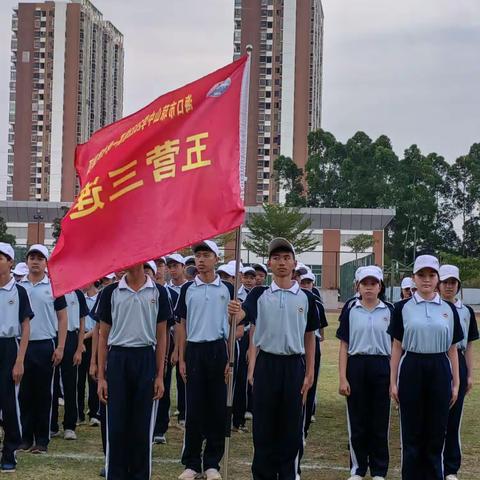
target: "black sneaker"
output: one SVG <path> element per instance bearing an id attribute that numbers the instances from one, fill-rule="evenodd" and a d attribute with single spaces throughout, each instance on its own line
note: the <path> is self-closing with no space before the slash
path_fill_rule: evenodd
<path id="1" fill-rule="evenodd" d="M 16 451 L 19 452 L 29 452 L 33 445 L 34 444 L 26 442 L 22 442 L 20 446 L 18 447 Z"/>
<path id="2" fill-rule="evenodd" d="M 0 471 L 3 473 L 14 473 L 16 470 L 16 465 L 13 463 L 2 463 L 0 467 Z"/>
<path id="3" fill-rule="evenodd" d="M 30 450 L 31 453 L 34 454 L 46 454 L 48 449 L 47 448 L 46 446 L 38 445 L 34 445 Z"/>

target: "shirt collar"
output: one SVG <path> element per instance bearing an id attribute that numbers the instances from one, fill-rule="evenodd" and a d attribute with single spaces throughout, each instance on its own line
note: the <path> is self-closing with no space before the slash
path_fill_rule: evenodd
<path id="1" fill-rule="evenodd" d="M 457 299 L 454 305 L 459 309 L 463 308 L 463 304 L 461 300 L 459 299 Z"/>
<path id="2" fill-rule="evenodd" d="M 380 302 L 375 306 L 374 310 L 379 309 L 387 308 L 387 307 L 384 302 L 380 300 Z M 357 299 L 354 305 L 355 308 L 360 307 L 365 309 L 365 306 L 361 303 L 360 299 Z"/>
<path id="3" fill-rule="evenodd" d="M 4 290 L 11 291 L 16 282 L 15 281 L 15 280 L 12 276 L 7 284 L 2 287 L 0 287 L 0 290 Z"/>
<path id="4" fill-rule="evenodd" d="M 432 300 L 426 300 L 421 297 L 418 293 L 419 292 L 415 292 L 413 296 L 414 299 L 416 303 L 423 303 L 421 302 L 432 303 L 441 304 L 441 298 L 439 294 L 437 292 L 435 296 Z"/>
<path id="5" fill-rule="evenodd" d="M 197 275 L 194 280 L 196 286 L 207 285 L 211 285 L 220 286 L 220 284 L 221 280 L 219 275 L 216 275 L 215 279 L 210 283 L 203 282 L 199 277 L 198 275 Z"/>
<path id="6" fill-rule="evenodd" d="M 296 294 L 298 293 L 300 289 L 300 284 L 299 286 L 298 282 L 294 281 L 291 287 L 287 289 L 283 289 L 278 286 L 275 282 L 276 281 L 272 281 L 271 287 L 270 287 L 272 292 L 278 291 L 279 290 L 291 292 L 291 293 Z"/>
<path id="7" fill-rule="evenodd" d="M 170 280 L 167 285 L 170 287 L 175 289 L 176 288 L 180 288 L 186 283 L 188 282 L 186 281 L 179 285 L 175 285 L 172 280 Z"/>
<path id="8" fill-rule="evenodd" d="M 144 289 L 149 288 L 154 288 L 154 284 L 151 278 L 147 274 L 146 279 L 146 281 L 142 287 L 137 291 L 134 290 L 127 284 L 126 279 L 126 274 L 125 274 L 120 281 L 118 287 L 120 289 L 126 289 L 132 292 L 137 293 Z"/>
<path id="9" fill-rule="evenodd" d="M 34 284 L 29 280 L 28 275 L 27 275 L 19 282 L 24 283 L 26 283 L 27 282 L 33 285 L 44 284 L 49 284 L 50 282 L 48 277 L 46 274 L 42 279 L 42 280 Z"/>

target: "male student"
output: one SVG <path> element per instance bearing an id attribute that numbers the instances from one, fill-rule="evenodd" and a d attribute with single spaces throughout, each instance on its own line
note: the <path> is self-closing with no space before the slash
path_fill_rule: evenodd
<path id="1" fill-rule="evenodd" d="M 266 279 L 268 275 L 268 271 L 267 267 L 263 264 L 253 264 L 252 266 L 254 269 L 256 273 L 256 286 L 263 286 L 265 283 Z"/>
<path id="2" fill-rule="evenodd" d="M 4 432 L 2 455 L 0 461 L 0 471 L 7 473 L 16 472 L 16 459 L 15 452 L 21 443 L 21 426 L 18 411 L 18 394 L 19 386 L 24 370 L 24 360 L 30 333 L 30 321 L 34 316 L 26 290 L 16 283 L 10 272 L 14 258 L 14 251 L 11 245 L 3 242 L 0 245 L 0 410 L 2 414 L 2 424 Z M 17 338 L 21 338 L 18 345 Z"/>
<path id="3" fill-rule="evenodd" d="M 170 356 L 170 363 L 172 370 L 175 365 L 175 369 L 177 392 L 177 410 L 176 415 L 180 426 L 185 426 L 185 384 L 179 370 L 178 361 L 178 328 L 176 323 L 173 328 L 173 349 Z M 185 258 L 181 255 L 177 253 L 173 253 L 166 257 L 167 268 L 171 279 L 167 286 L 179 295 L 182 287 L 187 281 L 186 275 Z M 169 397 L 164 396 L 159 405 L 159 411 L 161 411 L 163 401 L 169 404 Z M 188 267 L 196 270 L 195 265 Z M 166 378 L 168 379 L 168 368 Z M 192 279 L 196 276 L 195 272 Z M 167 381 L 166 388 L 167 390 Z"/>
<path id="4" fill-rule="evenodd" d="M 23 440 L 19 450 L 29 450 L 33 453 L 46 453 L 50 439 L 50 422 L 52 406 L 52 394 L 54 370 L 61 362 L 63 358 L 66 339 L 68 322 L 67 315 L 67 304 L 64 296 L 54 298 L 50 281 L 45 272 L 49 255 L 48 250 L 44 245 L 35 244 L 31 246 L 27 253 L 27 264 L 29 268 L 29 274 L 23 278 L 19 284 L 27 290 L 35 317 L 31 324 L 30 338 L 25 359 L 25 369 L 19 395 L 22 423 L 22 434 Z M 58 327 L 58 343 L 56 344 Z"/>
<path id="5" fill-rule="evenodd" d="M 128 268 L 124 277 L 117 283 L 106 287 L 101 296 L 97 315 L 100 320 L 98 355 L 98 392 L 100 401 L 107 405 L 107 449 L 105 470 L 107 480 L 121 480 L 126 479 L 147 480 L 151 479 L 151 447 L 157 402 L 164 392 L 164 373 L 167 325 L 167 320 L 173 316 L 165 288 L 155 283 L 144 272 L 143 263 Z"/>
<path id="6" fill-rule="evenodd" d="M 89 313 L 84 294 L 80 290 L 76 290 L 65 294 L 65 298 L 67 305 L 68 328 L 63 359 L 59 367 L 58 380 L 62 381 L 64 402 L 64 417 L 63 424 L 65 440 L 76 440 L 77 436 L 75 431 L 78 419 L 77 390 L 78 376 L 78 366 L 81 364 L 84 344 L 83 343 L 85 332 L 85 318 Z M 58 398 L 60 395 L 59 382 L 54 392 L 52 408 L 51 432 L 58 432 L 59 428 L 58 423 Z"/>
<path id="7" fill-rule="evenodd" d="M 219 251 L 214 241 L 206 240 L 193 247 L 198 274 L 193 281 L 187 283 L 182 287 L 176 309 L 176 316 L 180 319 L 179 330 L 179 363 L 180 371 L 186 383 L 186 426 L 182 462 L 185 466 L 184 472 L 179 476 L 179 480 L 193 480 L 198 474 L 203 472 L 209 480 L 220 480 L 220 462 L 224 454 L 225 438 L 226 401 L 227 394 L 225 378 L 228 362 L 227 340 L 229 332 L 227 309 L 228 302 L 234 295 L 232 284 L 222 281 L 215 271 L 215 266 L 218 261 Z M 202 445 L 205 438 L 206 443 L 202 453 Z"/>
<path id="8" fill-rule="evenodd" d="M 303 408 L 314 377 L 315 331 L 320 327 L 318 301 L 311 292 L 301 289 L 298 283 L 291 278 L 296 264 L 294 247 L 284 238 L 275 238 L 269 245 L 269 258 L 268 265 L 272 272 L 272 286 L 257 287 L 252 290 L 243 304 L 234 301 L 230 302 L 228 312 L 239 319 L 251 323 L 248 380 L 253 386 L 253 431 L 254 453 L 252 471 L 254 480 L 266 480 L 273 479 L 296 480 L 298 466 L 297 462 L 302 442 L 303 430 Z"/>

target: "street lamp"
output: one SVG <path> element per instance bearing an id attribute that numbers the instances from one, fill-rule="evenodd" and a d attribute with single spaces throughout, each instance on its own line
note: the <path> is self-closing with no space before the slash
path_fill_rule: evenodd
<path id="1" fill-rule="evenodd" d="M 40 242 L 40 223 L 44 218 L 41 214 L 41 212 L 38 208 L 37 211 L 33 218 L 37 223 L 37 242 L 35 243 L 39 244 Z"/>

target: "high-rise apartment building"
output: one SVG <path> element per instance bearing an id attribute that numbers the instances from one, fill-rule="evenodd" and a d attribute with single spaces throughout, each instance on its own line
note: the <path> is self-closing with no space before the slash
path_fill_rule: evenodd
<path id="1" fill-rule="evenodd" d="M 304 167 L 307 159 L 307 137 L 309 132 L 320 128 L 322 99 L 323 31 L 324 18 L 321 0 L 234 0 L 234 59 L 244 54 L 248 45 L 253 47 L 251 68 L 248 131 L 245 201 L 248 206 L 279 201 L 279 187 L 272 177 L 274 160 L 280 155 L 292 158 L 299 167 Z"/>
<path id="2" fill-rule="evenodd" d="M 84 142 L 98 129 L 122 117 L 123 99 L 123 64 L 124 60 L 123 35 L 109 22 L 104 20 L 102 15 L 89 0 L 72 0 L 68 1 L 47 1 L 39 3 L 19 3 L 12 16 L 11 64 L 7 174 L 0 192 L 9 200 L 72 201 L 78 188 L 74 165 L 74 154 L 76 145 Z"/>

